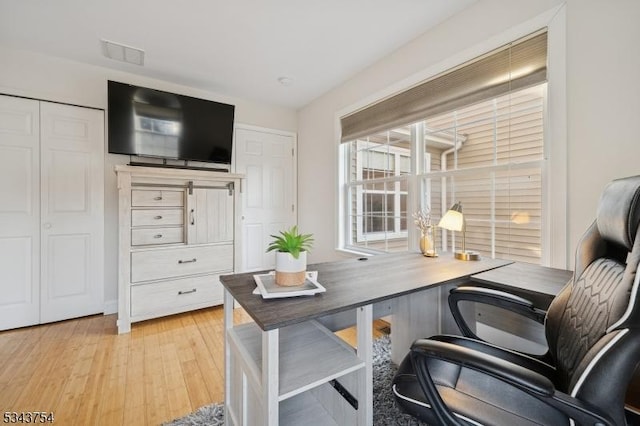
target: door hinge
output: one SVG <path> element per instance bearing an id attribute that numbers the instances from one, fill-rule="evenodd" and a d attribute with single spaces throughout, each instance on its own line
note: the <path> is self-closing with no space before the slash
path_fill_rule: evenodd
<path id="1" fill-rule="evenodd" d="M 292 212 L 295 212 L 295 206 L 296 205 L 292 204 Z"/>

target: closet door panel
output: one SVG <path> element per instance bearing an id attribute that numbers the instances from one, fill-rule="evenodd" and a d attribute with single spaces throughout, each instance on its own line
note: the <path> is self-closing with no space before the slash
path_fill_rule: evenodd
<path id="1" fill-rule="evenodd" d="M 94 212 L 90 205 L 91 194 L 89 193 L 91 181 L 90 177 L 91 159 L 89 153 L 68 152 L 52 150 L 50 156 L 48 183 L 49 194 L 47 194 L 49 202 L 47 206 L 47 213 L 50 218 L 56 217 L 63 218 L 69 214 L 79 214 L 89 217 Z"/>
<path id="2" fill-rule="evenodd" d="M 39 105 L 38 101 L 5 96 L 0 96 L 0 272 L 0 330 L 37 324 L 40 318 L 39 307 L 40 284 L 39 275 L 40 262 L 39 183 Z"/>
<path id="3" fill-rule="evenodd" d="M 47 272 L 47 282 L 56 284 L 49 288 L 48 296 L 50 301 L 65 300 L 71 297 L 81 297 L 88 291 L 87 287 L 90 283 L 90 271 L 84 266 L 90 263 L 89 258 L 91 254 L 91 239 L 90 235 L 73 234 L 75 235 L 54 235 L 49 237 L 47 241 L 48 263 L 45 268 Z"/>
<path id="4" fill-rule="evenodd" d="M 104 287 L 103 282 L 103 226 L 104 204 L 103 187 L 104 135 L 103 111 L 43 102 L 41 106 L 41 135 L 42 177 L 41 194 L 42 216 L 42 287 L 41 296 L 42 322 L 54 321 L 103 312 Z"/>
<path id="5" fill-rule="evenodd" d="M 31 263 L 34 239 L 27 237 L 5 237 L 0 239 L 0 266 L 3 276 L 0 285 L 0 290 L 2 297 L 0 300 L 0 306 L 5 307 L 20 305 L 29 305 L 33 303 L 34 297 L 34 290 L 31 285 L 34 280 Z"/>

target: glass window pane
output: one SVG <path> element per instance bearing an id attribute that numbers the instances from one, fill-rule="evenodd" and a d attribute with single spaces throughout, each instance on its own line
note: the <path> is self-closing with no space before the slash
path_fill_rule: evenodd
<path id="1" fill-rule="evenodd" d="M 466 224 L 466 249 L 479 251 L 483 255 L 488 256 L 492 256 L 492 179 L 490 174 L 486 172 L 482 174 L 472 175 L 456 176 L 453 185 L 453 201 L 462 203 L 464 217 Z M 462 237 L 461 234 L 456 242 L 457 249 L 462 247 Z"/>
<path id="2" fill-rule="evenodd" d="M 540 168 L 525 168 L 496 173 L 496 256 L 507 259 L 537 263 L 541 261 L 542 241 L 542 176 Z"/>
<path id="3" fill-rule="evenodd" d="M 429 178 L 423 177 L 421 183 L 422 192 L 421 195 L 421 209 L 428 210 L 430 214 L 432 223 L 436 226 L 443 214 L 450 205 L 444 205 L 443 206 L 442 191 L 442 185 L 444 181 L 446 185 L 446 179 L 433 177 Z M 445 204 L 448 201 L 445 199 Z"/>
<path id="4" fill-rule="evenodd" d="M 365 220 L 364 233 L 381 232 L 385 230 L 382 220 L 384 216 L 384 199 L 382 194 L 377 194 L 365 193 L 363 196 L 363 204 L 365 208 L 364 218 Z"/>
<path id="5" fill-rule="evenodd" d="M 491 100 L 482 102 L 451 112 L 425 119 L 425 132 L 426 152 L 435 156 L 439 153 L 450 152 L 446 157 L 446 164 L 440 165 L 435 158 L 431 160 L 431 170 L 451 170 L 511 162 L 535 161 L 543 158 L 543 109 L 546 83 Z M 462 144 L 454 149 L 455 139 Z"/>
<path id="6" fill-rule="evenodd" d="M 511 162 L 520 162 L 541 160 L 544 156 L 543 147 L 543 118 L 544 98 L 547 84 L 543 84 L 501 97 L 496 100 L 498 116 L 496 120 L 497 134 L 497 164 L 505 164 Z"/>
<path id="7" fill-rule="evenodd" d="M 407 194 L 400 194 L 400 230 L 405 231 L 407 230 Z"/>
<path id="8" fill-rule="evenodd" d="M 398 155 L 399 161 L 399 174 L 404 175 L 410 174 L 411 170 L 411 165 L 410 156 L 406 155 Z"/>

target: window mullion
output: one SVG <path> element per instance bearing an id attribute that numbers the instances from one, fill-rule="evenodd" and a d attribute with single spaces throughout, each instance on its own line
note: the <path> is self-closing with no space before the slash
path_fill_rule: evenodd
<path id="1" fill-rule="evenodd" d="M 491 258 L 496 258 L 496 174 L 494 170 L 490 175 L 490 183 L 491 187 L 490 194 L 490 220 L 491 246 Z M 493 162 L 494 166 L 498 166 L 498 122 L 497 99 L 492 100 L 493 116 Z"/>

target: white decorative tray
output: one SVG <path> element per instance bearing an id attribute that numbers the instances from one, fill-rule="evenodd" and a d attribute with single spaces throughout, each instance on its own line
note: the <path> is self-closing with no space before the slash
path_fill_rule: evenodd
<path id="1" fill-rule="evenodd" d="M 302 285 L 296 286 L 280 286 L 275 283 L 275 270 L 265 274 L 253 275 L 257 286 L 253 293 L 262 295 L 264 299 L 273 298 L 281 298 L 313 295 L 320 293 L 327 291 L 321 284 L 317 282 L 317 271 L 307 271 L 305 281 Z"/>

